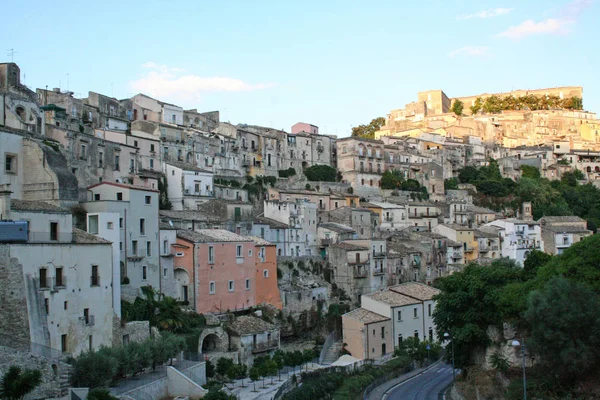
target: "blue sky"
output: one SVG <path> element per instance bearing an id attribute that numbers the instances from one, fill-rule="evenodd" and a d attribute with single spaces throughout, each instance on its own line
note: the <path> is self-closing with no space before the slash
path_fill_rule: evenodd
<path id="1" fill-rule="evenodd" d="M 141 91 L 164 101 L 203 111 L 221 110 L 222 120 L 238 123 L 259 124 L 287 130 L 298 120 L 318 125 L 322 133 L 348 136 L 351 127 L 371 120 L 416 99 L 418 90 L 443 89 L 449 97 L 481 93 L 579 84 L 584 87 L 584 108 L 600 113 L 599 47 L 600 11 L 598 0 L 494 1 L 330 1 L 243 1 L 167 0 L 82 2 L 63 0 L 56 2 L 32 0 L 2 4 L 0 60 L 11 61 L 5 49 L 15 48 L 14 61 L 20 65 L 26 84 L 33 89 L 60 86 L 84 98 L 90 90 L 123 99 Z"/>

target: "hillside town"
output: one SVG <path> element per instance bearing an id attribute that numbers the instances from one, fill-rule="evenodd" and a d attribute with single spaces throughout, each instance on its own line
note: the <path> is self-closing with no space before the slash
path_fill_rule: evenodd
<path id="1" fill-rule="evenodd" d="M 160 316 L 160 311 L 143 314 L 143 304 L 155 302 L 158 311 L 172 307 L 187 320 L 199 321 L 176 357 L 182 365 L 194 365 L 183 372 L 167 367 L 166 377 L 190 386 L 188 397 L 204 397 L 209 363 L 225 358 L 250 367 L 267 354 L 317 348 L 306 368 L 317 369 L 350 358 L 356 363 L 387 361 L 409 337 L 430 343 L 448 342 L 434 318 L 438 296 L 445 290 L 435 282 L 464 271 L 471 264 L 489 268 L 508 261 L 523 269 L 530 254 L 560 255 L 596 232 L 599 215 L 575 208 L 566 196 L 547 201 L 526 191 L 525 183 L 558 191 L 560 182 L 574 181 L 573 187 L 600 188 L 600 122 L 594 112 L 583 110 L 583 87 L 557 87 L 450 98 L 441 90 L 418 92 L 416 101 L 390 111 L 372 135 L 337 137 L 308 122 L 298 122 L 286 130 L 221 120 L 219 111 L 186 109 L 140 93 L 124 100 L 91 91 L 83 98 L 60 88 L 30 88 L 23 84 L 18 64 L 0 63 L 0 322 L 0 371 L 13 364 L 40 369 L 43 379 L 31 398 L 62 398 L 73 392 L 74 369 L 67 359 L 154 339 L 163 332 L 182 333 L 184 324 Z M 153 398 L 133 385 L 112 394 L 127 399 Z M 275 392 L 254 396 L 242 385 L 232 393 L 240 398 L 273 398 Z"/>

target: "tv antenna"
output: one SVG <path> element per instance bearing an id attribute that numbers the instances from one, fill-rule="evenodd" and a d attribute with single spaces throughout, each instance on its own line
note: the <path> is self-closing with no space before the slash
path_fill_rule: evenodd
<path id="1" fill-rule="evenodd" d="M 18 53 L 13 49 L 15 48 L 12 48 L 7 50 L 7 56 L 10 56 L 11 58 L 11 62 L 14 62 L 14 55 Z"/>

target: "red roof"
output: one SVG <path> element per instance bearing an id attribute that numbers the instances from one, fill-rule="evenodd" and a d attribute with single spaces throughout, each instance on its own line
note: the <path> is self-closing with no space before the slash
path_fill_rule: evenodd
<path id="1" fill-rule="evenodd" d="M 113 182 L 101 182 L 94 185 L 88 187 L 88 190 L 97 187 L 101 185 L 108 185 L 134 190 L 146 191 L 150 192 L 154 192 L 158 193 L 160 191 L 153 189 L 147 188 L 139 186 Z"/>

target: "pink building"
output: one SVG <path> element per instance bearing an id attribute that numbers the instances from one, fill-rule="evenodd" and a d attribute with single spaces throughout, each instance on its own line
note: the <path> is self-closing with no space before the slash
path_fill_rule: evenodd
<path id="1" fill-rule="evenodd" d="M 311 124 L 300 122 L 293 125 L 291 131 L 292 134 L 296 134 L 302 132 L 304 132 L 314 134 L 318 134 L 319 130 L 317 126 Z"/>
<path id="2" fill-rule="evenodd" d="M 182 260 L 188 261 L 179 263 L 177 267 L 185 269 L 195 286 L 190 297 L 190 303 L 195 305 L 195 311 L 202 314 L 218 313 L 249 308 L 256 305 L 255 290 L 256 286 L 255 255 L 256 248 L 253 240 L 222 229 L 201 229 L 196 231 L 180 230 L 177 234 L 177 242 L 188 249 L 181 249 L 184 253 Z"/>

